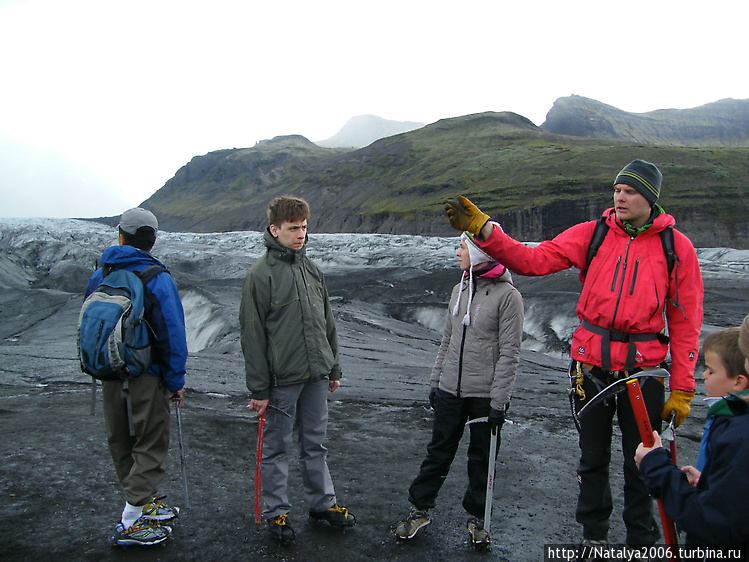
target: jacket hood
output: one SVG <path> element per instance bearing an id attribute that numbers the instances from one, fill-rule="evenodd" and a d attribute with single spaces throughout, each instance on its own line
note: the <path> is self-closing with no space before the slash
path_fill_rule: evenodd
<path id="1" fill-rule="evenodd" d="M 285 246 L 278 241 L 278 239 L 271 234 L 269 229 L 266 229 L 263 236 L 263 242 L 267 249 L 269 254 L 279 260 L 290 263 L 294 263 L 302 259 L 306 254 L 306 250 L 308 241 L 308 237 L 305 238 L 305 244 L 301 249 L 297 250 L 292 249 Z"/>
<path id="2" fill-rule="evenodd" d="M 121 268 L 130 266 L 137 267 L 141 266 L 146 267 L 153 265 L 158 265 L 165 267 L 162 263 L 150 254 L 132 246 L 126 245 L 118 245 L 107 248 L 102 254 L 101 259 L 102 265 L 106 264 L 115 266 Z"/>

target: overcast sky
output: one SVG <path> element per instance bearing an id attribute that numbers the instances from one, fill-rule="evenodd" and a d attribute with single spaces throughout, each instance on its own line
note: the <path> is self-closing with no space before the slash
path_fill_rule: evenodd
<path id="1" fill-rule="evenodd" d="M 335 135 L 352 116 L 371 114 L 392 120 L 431 123 L 440 119 L 487 111 L 513 111 L 540 125 L 557 98 L 577 94 L 632 112 L 694 107 L 726 98 L 749 99 L 746 32 L 749 4 L 746 0 L 704 2 L 657 0 L 618 3 L 602 1 L 404 0 L 355 1 L 213 0 L 209 1 L 0 0 L 0 216 L 80 217 L 114 215 L 147 199 L 193 157 L 224 148 L 253 146 L 257 140 L 298 133 L 315 142 Z"/>

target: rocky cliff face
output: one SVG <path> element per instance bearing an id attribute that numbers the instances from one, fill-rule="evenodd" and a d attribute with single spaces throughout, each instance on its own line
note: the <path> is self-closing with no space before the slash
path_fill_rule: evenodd
<path id="1" fill-rule="evenodd" d="M 749 147 L 749 100 L 727 99 L 690 109 L 665 109 L 640 114 L 626 112 L 600 102 L 579 96 L 570 96 L 557 99 L 540 128 L 551 133 L 591 138 L 657 145 L 701 147 L 706 146 L 739 147 Z"/>

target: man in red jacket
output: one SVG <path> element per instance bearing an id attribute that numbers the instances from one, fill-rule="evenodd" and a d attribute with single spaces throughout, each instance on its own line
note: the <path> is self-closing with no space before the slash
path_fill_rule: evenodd
<path id="1" fill-rule="evenodd" d="M 580 223 L 535 247 L 527 247 L 504 233 L 500 226 L 462 195 L 444 203 L 452 227 L 474 233 L 481 249 L 517 274 L 540 277 L 576 266 L 583 284 L 576 311 L 580 322 L 572 338 L 570 376 L 577 411 L 609 383 L 638 371 L 659 366 L 671 354 L 670 398 L 664 403 L 665 393 L 663 379 L 649 379 L 641 387 L 654 430 L 674 412 L 677 426 L 688 416 L 695 388 L 694 376 L 702 319 L 703 284 L 695 250 L 687 237 L 673 229 L 675 264 L 670 273 L 660 233 L 676 223 L 657 203 L 663 175 L 654 164 L 636 159 L 620 171 L 614 182 L 614 206 L 603 213 L 608 230 L 595 257 L 588 266 L 588 250 L 597 221 Z M 613 415 L 617 414 L 624 456 L 624 517 L 629 545 L 651 545 L 660 537 L 653 513 L 652 502 L 632 458 L 640 439 L 627 393 L 593 406 L 580 421 L 580 460 L 578 471 L 579 492 L 576 519 L 583 527 L 583 545 L 607 544 L 612 503 L 609 480 Z"/>

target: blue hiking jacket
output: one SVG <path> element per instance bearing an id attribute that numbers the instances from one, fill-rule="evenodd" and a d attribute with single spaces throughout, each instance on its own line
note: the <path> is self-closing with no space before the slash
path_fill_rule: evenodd
<path id="1" fill-rule="evenodd" d="M 187 355 L 188 357 L 184 313 L 177 287 L 170 274 L 163 272 L 157 275 L 146 285 L 156 300 L 155 304 L 151 299 L 145 298 L 145 316 L 154 331 L 156 338 L 152 345 L 152 362 L 146 373 L 164 379 L 168 391 L 175 392 L 184 388 Z M 153 265 L 165 266 L 151 255 L 132 246 L 123 245 L 109 247 L 103 253 L 101 259 L 102 265 L 110 265 L 117 269 L 135 270 L 142 271 Z M 89 280 L 86 290 L 85 297 L 89 296 L 102 281 L 102 268 L 95 271 Z"/>

